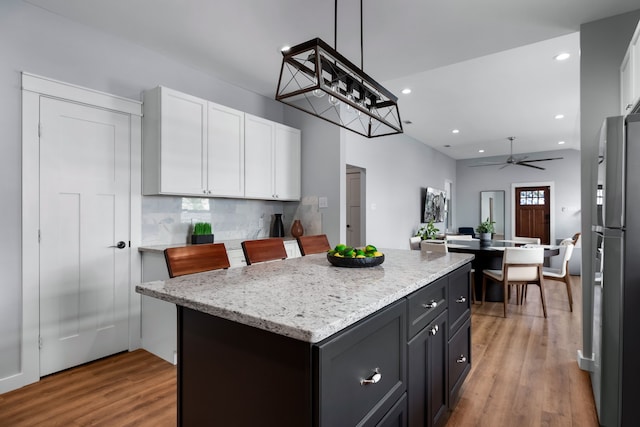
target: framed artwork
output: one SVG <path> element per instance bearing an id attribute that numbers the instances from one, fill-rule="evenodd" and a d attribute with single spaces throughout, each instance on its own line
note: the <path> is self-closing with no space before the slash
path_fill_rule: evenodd
<path id="1" fill-rule="evenodd" d="M 444 222 L 445 218 L 447 202 L 446 191 L 428 187 L 426 191 L 424 210 L 423 221 L 426 223 L 430 221 L 437 222 Z"/>

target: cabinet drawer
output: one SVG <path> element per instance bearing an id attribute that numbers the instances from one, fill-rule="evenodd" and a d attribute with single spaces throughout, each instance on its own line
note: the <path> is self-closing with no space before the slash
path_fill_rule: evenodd
<path id="1" fill-rule="evenodd" d="M 469 317 L 455 335 L 449 340 L 449 405 L 452 409 L 456 403 L 459 390 L 471 368 L 471 320 Z"/>
<path id="2" fill-rule="evenodd" d="M 406 392 L 402 397 L 383 418 L 380 422 L 376 424 L 376 427 L 407 427 L 407 397 Z"/>
<path id="3" fill-rule="evenodd" d="M 447 297 L 446 299 L 448 278 L 449 277 L 445 276 L 410 295 L 407 299 L 408 303 L 408 316 L 409 324 L 408 337 L 412 337 L 429 323 L 447 307 Z"/>
<path id="4" fill-rule="evenodd" d="M 406 390 L 406 301 L 400 301 L 358 323 L 352 327 L 314 346 L 314 374 L 317 386 L 315 393 L 319 398 L 318 412 L 319 426 L 351 426 L 355 425 L 374 426 L 390 410 Z M 371 378 L 377 370 L 381 377 L 376 383 L 366 384 L 361 381 Z"/>
<path id="5" fill-rule="evenodd" d="M 449 277 L 449 305 L 448 303 L 450 336 L 465 322 L 470 315 L 470 265 L 468 264 L 451 273 Z"/>

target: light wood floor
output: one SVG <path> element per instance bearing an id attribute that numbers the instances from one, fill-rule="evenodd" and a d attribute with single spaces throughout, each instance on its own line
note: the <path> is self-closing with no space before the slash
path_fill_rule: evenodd
<path id="1" fill-rule="evenodd" d="M 548 283 L 546 293 L 549 318 L 544 319 L 536 286 L 530 287 L 527 302 L 522 306 L 509 304 L 509 318 L 502 318 L 502 303 L 489 303 L 473 306 L 472 325 L 472 369 L 462 389 L 460 400 L 446 427 L 469 426 L 505 427 L 510 426 L 578 426 L 583 427 L 598 426 L 588 374 L 577 367 L 576 352 L 581 346 L 581 302 L 578 277 L 573 277 L 574 311 L 569 313 L 566 291 L 561 283 Z M 121 354 L 44 378 L 39 382 L 0 396 L 0 426 L 174 426 L 176 422 L 176 370 L 174 366 L 142 350 Z"/>

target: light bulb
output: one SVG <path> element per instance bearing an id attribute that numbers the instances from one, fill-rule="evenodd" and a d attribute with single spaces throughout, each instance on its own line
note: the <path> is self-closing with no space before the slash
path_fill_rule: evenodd
<path id="1" fill-rule="evenodd" d="M 339 103 L 339 99 L 332 95 L 330 96 L 329 96 L 328 100 L 330 104 L 335 106 L 336 105 Z M 336 92 L 337 90 L 337 83 L 334 83 L 331 88 L 333 92 Z"/>
<path id="2" fill-rule="evenodd" d="M 312 91 L 312 92 L 315 97 L 322 98 L 325 94 L 325 92 L 320 89 L 316 89 Z"/>

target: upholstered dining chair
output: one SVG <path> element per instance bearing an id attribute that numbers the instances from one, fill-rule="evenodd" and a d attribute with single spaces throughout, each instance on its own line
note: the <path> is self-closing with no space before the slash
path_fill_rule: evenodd
<path id="1" fill-rule="evenodd" d="M 449 241 L 450 240 L 473 240 L 473 236 L 469 234 L 458 234 L 456 235 L 447 235 L 445 236 L 445 240 Z"/>
<path id="2" fill-rule="evenodd" d="M 572 312 L 573 301 L 571 287 L 571 281 L 568 266 L 570 260 L 573 252 L 574 246 L 572 239 L 566 239 L 561 242 L 560 249 L 560 255 L 562 258 L 560 268 L 543 267 L 542 271 L 544 279 L 564 282 L 566 286 L 570 310 Z"/>
<path id="3" fill-rule="evenodd" d="M 171 278 L 184 275 L 219 269 L 229 268 L 230 264 L 225 246 L 222 242 L 215 244 L 204 244 L 170 248 L 164 249 L 164 254 L 167 265 L 169 275 Z"/>
<path id="4" fill-rule="evenodd" d="M 267 238 L 265 239 L 249 240 L 241 242 L 241 244 L 247 265 L 249 265 L 261 262 L 286 259 L 287 257 L 286 251 L 282 238 Z"/>
<path id="5" fill-rule="evenodd" d="M 446 241 L 442 240 L 443 241 L 435 241 L 423 240 L 420 244 L 421 250 L 425 252 L 442 253 L 448 253 L 448 249 Z"/>
<path id="6" fill-rule="evenodd" d="M 533 248 L 505 248 L 501 270 L 483 270 L 482 293 L 482 305 L 485 301 L 486 289 L 486 283 L 488 279 L 503 284 L 504 298 L 504 317 L 507 318 L 507 306 L 509 298 L 509 287 L 515 285 L 516 287 L 516 298 L 517 304 L 521 304 L 521 293 L 528 284 L 536 284 L 539 286 L 544 317 L 546 318 L 547 314 L 544 293 L 544 282 L 542 268 L 544 257 L 544 249 L 540 247 Z"/>
<path id="7" fill-rule="evenodd" d="M 475 229 L 472 227 L 459 227 L 458 229 L 458 233 L 463 234 L 471 235 L 473 237 L 471 238 L 475 238 Z"/>
<path id="8" fill-rule="evenodd" d="M 327 236 L 324 234 L 320 234 L 321 235 L 301 236 L 297 237 L 297 242 L 302 255 L 303 256 L 311 254 L 327 252 L 331 249 Z"/>
<path id="9" fill-rule="evenodd" d="M 514 242 L 517 242 L 531 244 L 539 245 L 542 243 L 541 242 L 540 238 L 534 237 L 525 237 L 515 236 L 513 239 Z"/>
<path id="10" fill-rule="evenodd" d="M 422 239 L 420 236 L 412 236 L 414 237 L 410 237 L 410 249 L 413 250 L 420 250 L 420 243 Z"/>

